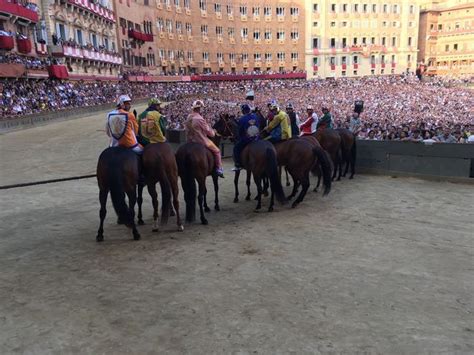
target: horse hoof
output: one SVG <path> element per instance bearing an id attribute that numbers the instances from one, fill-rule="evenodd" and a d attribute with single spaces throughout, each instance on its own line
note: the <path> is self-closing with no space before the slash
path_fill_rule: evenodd
<path id="1" fill-rule="evenodd" d="M 314 191 L 312 192 L 317 193 L 318 191 L 318 189 L 316 188 L 312 190 Z"/>
<path id="2" fill-rule="evenodd" d="M 99 242 L 103 242 L 104 240 L 104 239 L 103 235 L 97 235 L 96 237 L 96 241 Z"/>
<path id="3" fill-rule="evenodd" d="M 245 199 L 246 201 L 250 201 L 251 199 L 251 195 L 247 195 Z"/>
<path id="4" fill-rule="evenodd" d="M 118 219 L 117 222 L 118 225 L 122 225 L 126 223 L 120 219 Z"/>
<path id="5" fill-rule="evenodd" d="M 218 205 L 216 205 L 215 208 L 216 211 L 220 211 L 220 206 Z"/>
<path id="6" fill-rule="evenodd" d="M 141 219 L 138 220 L 138 225 L 145 225 L 145 222 Z"/>
<path id="7" fill-rule="evenodd" d="M 141 237 L 139 233 L 134 233 L 133 238 L 133 239 L 137 241 L 138 239 L 139 241 Z"/>
<path id="8" fill-rule="evenodd" d="M 184 226 L 183 225 L 179 225 L 178 227 L 178 231 L 182 232 L 183 230 L 184 232 Z"/>
<path id="9" fill-rule="evenodd" d="M 255 214 L 256 213 L 259 213 L 260 211 L 260 210 L 256 208 L 257 209 L 254 209 Z"/>
<path id="10" fill-rule="evenodd" d="M 159 232 L 159 229 L 158 228 L 154 228 L 153 227 L 152 232 Z"/>
<path id="11" fill-rule="evenodd" d="M 291 186 L 291 185 L 288 181 L 286 184 L 287 187 Z"/>
<path id="12" fill-rule="evenodd" d="M 211 211 L 209 207 L 205 207 L 204 210 L 206 212 L 210 212 Z"/>
<path id="13" fill-rule="evenodd" d="M 238 198 L 234 198 L 233 202 L 236 203 L 240 202 L 239 201 L 239 199 Z"/>
<path id="14" fill-rule="evenodd" d="M 298 204 L 297 202 L 294 202 L 291 207 L 294 208 L 296 208 Z"/>
<path id="15" fill-rule="evenodd" d="M 274 210 L 274 208 L 273 207 L 269 207 L 268 210 L 268 212 L 273 212 Z"/>
<path id="16" fill-rule="evenodd" d="M 204 225 L 208 225 L 208 220 L 204 218 L 202 220 L 201 218 L 201 223 Z"/>
<path id="17" fill-rule="evenodd" d="M 172 209 L 170 212 L 170 217 L 172 217 L 176 215 L 174 211 Z"/>
<path id="18" fill-rule="evenodd" d="M 349 179 L 352 180 L 353 178 L 353 176 L 350 176 Z"/>
<path id="19" fill-rule="evenodd" d="M 263 192 L 263 196 L 266 197 L 270 196 L 269 195 L 268 191 L 264 191 L 266 192 Z"/>

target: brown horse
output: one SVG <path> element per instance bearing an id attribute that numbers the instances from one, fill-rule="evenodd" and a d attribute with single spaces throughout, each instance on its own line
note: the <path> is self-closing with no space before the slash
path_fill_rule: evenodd
<path id="1" fill-rule="evenodd" d="M 218 198 L 218 177 L 215 171 L 215 160 L 211 151 L 201 144 L 195 143 L 187 143 L 179 147 L 176 153 L 176 159 L 178 167 L 178 173 L 181 178 L 181 182 L 184 193 L 184 197 L 186 204 L 186 221 L 191 222 L 195 221 L 196 207 L 196 185 L 195 181 L 197 181 L 199 189 L 197 196 L 200 212 L 201 223 L 207 226 L 208 222 L 204 215 L 204 211 L 209 212 L 210 210 L 207 205 L 206 200 L 207 189 L 206 188 L 206 177 L 211 175 L 213 180 L 215 195 L 215 210 L 218 211 L 220 210 Z"/>
<path id="2" fill-rule="evenodd" d="M 353 179 L 355 173 L 356 153 L 356 138 L 354 134 L 350 130 L 340 128 L 342 129 L 336 129 L 336 132 L 338 132 L 341 138 L 341 157 L 339 171 L 339 180 L 342 172 L 342 163 L 346 163 L 345 170 L 342 176 L 345 177 L 348 171 L 350 166 L 351 170 L 351 174 L 349 179 Z"/>
<path id="3" fill-rule="evenodd" d="M 268 178 L 271 191 L 271 198 L 268 210 L 269 212 L 273 211 L 275 197 L 280 204 L 285 204 L 287 201 L 284 194 L 278 171 L 277 157 L 275 149 L 270 142 L 262 140 L 258 140 L 248 144 L 243 150 L 242 153 L 241 160 L 243 168 L 253 175 L 255 183 L 257 187 L 257 205 L 255 211 L 259 211 L 261 208 L 261 199 L 263 192 L 263 185 L 262 185 L 264 177 Z M 236 199 L 238 196 L 238 184 L 235 185 L 236 191 Z"/>
<path id="4" fill-rule="evenodd" d="M 304 139 L 292 139 L 275 144 L 279 166 L 285 166 L 292 177 L 294 182 L 294 186 L 293 191 L 289 198 L 293 198 L 296 194 L 297 189 L 300 183 L 302 186 L 302 190 L 292 205 L 294 209 L 298 204 L 302 202 L 306 194 L 310 184 L 309 174 L 318 159 L 321 165 L 323 176 L 323 183 L 325 188 L 324 195 L 329 194 L 331 187 L 331 169 L 329 161 L 323 149 L 311 143 Z"/>
<path id="5" fill-rule="evenodd" d="M 340 156 L 341 138 L 338 132 L 332 129 L 327 128 L 325 129 L 318 129 L 313 135 L 319 142 L 323 149 L 327 151 L 331 158 L 334 168 L 332 179 L 334 180 L 336 176 L 337 170 L 339 166 Z"/>
<path id="6" fill-rule="evenodd" d="M 179 210 L 179 203 L 178 196 L 179 192 L 178 185 L 178 169 L 174 153 L 171 147 L 168 143 L 153 143 L 146 146 L 143 153 L 143 168 L 148 191 L 152 199 L 154 224 L 153 225 L 153 231 L 158 231 L 157 218 L 158 220 L 158 197 L 156 189 L 156 182 L 160 183 L 162 198 L 162 211 L 160 225 L 166 225 L 171 211 L 171 196 L 172 194 L 174 211 L 176 211 L 178 230 L 184 230 L 181 220 Z M 138 223 L 143 225 L 142 214 L 142 196 L 143 186 L 139 185 L 138 190 Z"/>
<path id="7" fill-rule="evenodd" d="M 129 149 L 120 147 L 112 147 L 104 150 L 99 157 L 97 168 L 97 178 L 99 189 L 100 211 L 100 224 L 96 238 L 97 242 L 101 242 L 104 240 L 103 231 L 103 223 L 106 216 L 106 206 L 108 194 L 110 190 L 113 206 L 120 221 L 132 230 L 134 240 L 140 240 L 140 235 L 136 227 L 134 219 L 135 215 L 134 209 L 137 199 L 136 188 L 139 177 L 139 166 L 137 154 Z M 125 193 L 128 198 L 129 206 L 125 202 Z"/>

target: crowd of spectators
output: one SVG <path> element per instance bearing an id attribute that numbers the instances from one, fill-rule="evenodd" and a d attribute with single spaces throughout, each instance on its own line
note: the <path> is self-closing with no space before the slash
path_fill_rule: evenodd
<path id="1" fill-rule="evenodd" d="M 25 56 L 19 55 L 13 52 L 9 52 L 4 54 L 0 54 L 0 63 L 10 63 L 23 64 L 28 69 L 45 70 L 49 65 L 54 64 L 59 64 L 59 60 L 55 58 L 45 58 Z"/>
<path id="2" fill-rule="evenodd" d="M 253 90 L 256 98 L 251 104 L 260 108 L 266 114 L 266 104 L 275 99 L 283 110 L 290 102 L 295 108 L 302 122 L 306 117 L 306 107 L 312 105 L 319 116 L 323 106 L 329 108 L 336 127 L 344 127 L 352 129 L 360 139 L 385 140 L 423 140 L 463 142 L 468 139 L 474 119 L 473 89 L 439 79 L 421 81 L 411 75 L 400 76 L 381 76 L 352 79 L 348 78 L 309 81 L 297 79 L 279 80 L 184 82 L 167 83 L 95 82 L 44 80 L 40 81 L 24 80 L 5 80 L 0 83 L 1 117 L 35 113 L 45 111 L 112 103 L 121 94 L 130 94 L 134 99 L 157 96 L 171 103 L 164 108 L 171 129 L 181 129 L 195 99 L 203 99 L 206 106 L 203 111 L 204 117 L 212 122 L 225 113 L 238 117 L 241 104 L 246 101 L 246 92 Z M 351 122 L 355 100 L 364 100 L 364 109 L 357 123 Z"/>

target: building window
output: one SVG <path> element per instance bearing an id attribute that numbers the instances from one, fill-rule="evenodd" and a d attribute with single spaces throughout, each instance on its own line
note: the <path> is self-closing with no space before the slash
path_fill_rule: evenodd
<path id="1" fill-rule="evenodd" d="M 348 10 L 348 4 L 343 4 L 342 7 L 342 12 L 346 13 Z"/>
<path id="2" fill-rule="evenodd" d="M 190 0 L 184 0 L 184 6 L 186 9 L 190 9 Z"/>
<path id="3" fill-rule="evenodd" d="M 358 56 L 353 56 L 353 64 L 358 64 Z"/>
<path id="4" fill-rule="evenodd" d="M 319 38 L 314 38 L 312 39 L 313 47 L 314 48 L 319 48 Z"/>
<path id="5" fill-rule="evenodd" d="M 317 22 L 313 22 L 313 27 L 318 27 L 319 23 Z"/>
<path id="6" fill-rule="evenodd" d="M 367 43 L 366 42 L 366 37 L 362 37 L 362 44 L 364 47 Z"/>
<path id="7" fill-rule="evenodd" d="M 376 13 L 377 11 L 377 5 L 376 4 L 372 4 L 372 13 Z"/>
<path id="8" fill-rule="evenodd" d="M 371 37 L 371 45 L 375 45 L 375 37 Z"/>
<path id="9" fill-rule="evenodd" d="M 342 56 L 341 59 L 341 64 L 345 65 L 346 63 L 347 65 L 347 57 L 346 56 Z"/>
<path id="10" fill-rule="evenodd" d="M 187 34 L 190 35 L 192 35 L 192 27 L 191 23 L 186 23 L 185 25 Z"/>
<path id="11" fill-rule="evenodd" d="M 458 44 L 454 44 L 453 46 L 453 50 L 456 51 L 458 50 Z"/>
<path id="12" fill-rule="evenodd" d="M 267 61 L 271 61 L 272 59 L 272 53 L 265 53 L 265 60 Z"/>
<path id="13" fill-rule="evenodd" d="M 332 27 L 336 27 L 336 22 L 335 21 L 331 21 L 330 26 Z"/>
<path id="14" fill-rule="evenodd" d="M 214 6 L 215 13 L 221 13 L 221 4 L 217 3 L 215 3 Z"/>
<path id="15" fill-rule="evenodd" d="M 331 58 L 330 56 L 330 64 L 331 66 L 336 65 L 336 57 L 332 56 Z"/>
<path id="16" fill-rule="evenodd" d="M 245 39 L 248 38 L 248 28 L 242 28 L 241 31 L 241 37 Z"/>
<path id="17" fill-rule="evenodd" d="M 246 16 L 247 14 L 247 6 L 241 5 L 239 8 L 240 15 L 242 16 Z"/>
<path id="18" fill-rule="evenodd" d="M 388 6 L 389 5 L 385 4 L 383 6 L 383 13 L 388 13 Z"/>
<path id="19" fill-rule="evenodd" d="M 235 36 L 235 29 L 231 27 L 229 27 L 228 30 L 228 34 L 229 38 L 232 38 L 232 40 Z"/>
<path id="20" fill-rule="evenodd" d="M 271 40 L 272 38 L 272 34 L 271 30 L 267 30 L 269 29 L 265 30 L 264 35 L 265 40 Z"/>
<path id="21" fill-rule="evenodd" d="M 313 57 L 313 67 L 315 65 L 319 65 L 319 58 L 317 57 Z"/>
<path id="22" fill-rule="evenodd" d="M 261 61 L 261 54 L 259 53 L 254 53 L 254 61 Z"/>
<path id="23" fill-rule="evenodd" d="M 222 26 L 216 26 L 216 33 L 217 37 L 222 37 L 223 35 L 223 30 Z"/>
<path id="24" fill-rule="evenodd" d="M 448 52 L 449 50 L 449 45 L 445 45 L 445 51 Z"/>
<path id="25" fill-rule="evenodd" d="M 293 29 L 290 33 L 291 39 L 294 40 L 298 40 L 299 38 L 299 33 L 297 29 Z"/>
<path id="26" fill-rule="evenodd" d="M 204 61 L 208 61 L 209 59 L 209 52 L 203 52 L 202 55 L 202 57 Z"/>
<path id="27" fill-rule="evenodd" d="M 226 5 L 227 14 L 230 15 L 234 14 L 233 13 L 233 9 L 232 5 Z"/>
<path id="28" fill-rule="evenodd" d="M 408 46 L 411 46 L 412 44 L 412 37 L 408 37 Z"/>
<path id="29" fill-rule="evenodd" d="M 229 59 L 231 62 L 235 62 L 235 53 L 229 53 Z"/>
<path id="30" fill-rule="evenodd" d="M 253 16 L 260 16 L 260 7 L 254 7 L 253 6 L 252 11 Z"/>
<path id="31" fill-rule="evenodd" d="M 336 13 L 336 4 L 331 4 L 330 9 L 330 11 L 334 13 L 335 11 Z"/>
<path id="32" fill-rule="evenodd" d="M 368 11 L 368 4 L 363 4 L 363 13 L 367 13 Z"/>
<path id="33" fill-rule="evenodd" d="M 285 8 L 280 6 L 281 7 L 277 7 L 276 10 L 276 15 L 279 16 L 284 16 L 285 14 Z"/>
<path id="34" fill-rule="evenodd" d="M 353 45 L 356 46 L 357 46 L 358 42 L 358 38 L 356 37 L 354 37 L 353 40 Z"/>
<path id="35" fill-rule="evenodd" d="M 394 4 L 393 7 L 393 13 L 396 13 L 394 14 L 398 13 L 398 5 Z"/>
<path id="36" fill-rule="evenodd" d="M 222 62 L 224 61 L 224 57 L 223 53 L 218 53 L 216 54 L 217 60 L 218 62 Z"/>
<path id="37" fill-rule="evenodd" d="M 295 7 L 291 7 L 290 10 L 290 15 L 293 16 L 299 16 L 299 8 Z"/>
<path id="38" fill-rule="evenodd" d="M 341 27 L 347 27 L 348 26 L 348 22 L 346 21 L 342 21 L 341 23 Z"/>
<path id="39" fill-rule="evenodd" d="M 201 25 L 201 32 L 202 36 L 208 36 L 208 25 Z"/>
<path id="40" fill-rule="evenodd" d="M 248 60 L 248 53 L 243 53 L 242 56 L 242 60 L 245 62 L 249 61 Z"/>
<path id="41" fill-rule="evenodd" d="M 264 16 L 271 16 L 271 7 L 269 6 L 265 6 L 264 9 Z"/>
<path id="42" fill-rule="evenodd" d="M 386 46 L 386 37 L 382 37 L 382 43 L 381 41 L 382 46 Z"/>
<path id="43" fill-rule="evenodd" d="M 277 59 L 280 61 L 284 61 L 285 59 L 285 53 L 283 52 L 278 52 L 277 55 Z"/>
<path id="44" fill-rule="evenodd" d="M 206 11 L 207 9 L 207 4 L 206 0 L 199 0 L 199 7 L 201 11 Z"/>
<path id="45" fill-rule="evenodd" d="M 393 55 L 391 57 L 391 63 L 396 63 L 396 57 L 397 56 Z"/>
<path id="46" fill-rule="evenodd" d="M 347 46 L 347 38 L 342 38 L 342 48 L 346 48 Z"/>
<path id="47" fill-rule="evenodd" d="M 256 40 L 260 40 L 261 38 L 260 34 L 260 30 L 254 30 L 253 35 L 253 39 Z"/>
<path id="48" fill-rule="evenodd" d="M 284 40 L 285 38 L 285 31 L 283 30 L 277 30 L 277 40 Z"/>
<path id="49" fill-rule="evenodd" d="M 84 44 L 83 41 L 83 37 L 82 30 L 78 29 L 76 29 L 76 40 L 79 45 L 83 45 Z"/>
<path id="50" fill-rule="evenodd" d="M 178 34 L 182 34 L 182 22 L 178 21 L 177 21 L 175 25 L 176 25 L 176 31 Z"/>
<path id="51" fill-rule="evenodd" d="M 392 47 L 395 47 L 396 45 L 396 37 L 392 37 Z"/>
<path id="52" fill-rule="evenodd" d="M 409 13 L 412 14 L 414 14 L 415 10 L 415 6 L 414 5 L 410 5 L 409 9 Z"/>
<path id="53" fill-rule="evenodd" d="M 313 4 L 313 13 L 317 13 L 319 10 L 319 4 Z"/>
<path id="54" fill-rule="evenodd" d="M 357 13 L 359 12 L 359 4 L 354 4 L 354 12 Z"/>
<path id="55" fill-rule="evenodd" d="M 407 55 L 407 61 L 408 63 L 411 62 L 411 55 Z"/>
<path id="56" fill-rule="evenodd" d="M 335 48 L 336 46 L 336 39 L 334 38 L 330 38 L 330 40 L 329 47 L 331 48 Z"/>
<path id="57" fill-rule="evenodd" d="M 292 61 L 297 61 L 299 56 L 298 57 L 298 53 L 297 52 L 293 52 L 292 51 L 291 56 Z"/>
<path id="58" fill-rule="evenodd" d="M 173 28 L 172 21 L 170 20 L 166 20 L 166 29 L 168 33 L 172 33 L 173 32 Z"/>
<path id="59" fill-rule="evenodd" d="M 162 18 L 158 18 L 157 21 L 157 27 L 160 32 L 163 32 L 164 30 L 164 22 Z"/>

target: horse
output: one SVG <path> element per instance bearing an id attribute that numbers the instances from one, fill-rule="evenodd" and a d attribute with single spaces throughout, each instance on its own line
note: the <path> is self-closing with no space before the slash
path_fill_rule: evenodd
<path id="1" fill-rule="evenodd" d="M 153 217 L 154 221 L 152 231 L 157 232 L 158 228 L 157 222 L 158 216 L 158 197 L 155 184 L 159 181 L 162 195 L 162 211 L 160 225 L 166 225 L 171 211 L 171 194 L 174 209 L 177 219 L 178 231 L 184 230 L 181 220 L 179 210 L 179 203 L 178 196 L 179 192 L 178 185 L 178 169 L 174 153 L 171 147 L 168 143 L 153 143 L 146 146 L 143 153 L 143 170 L 148 191 L 152 199 L 153 211 Z M 138 189 L 138 224 L 144 224 L 142 217 L 142 200 L 143 185 L 139 184 Z"/>
<path id="2" fill-rule="evenodd" d="M 103 223 L 107 213 L 106 209 L 107 197 L 110 190 L 113 206 L 120 221 L 132 230 L 134 240 L 139 240 L 140 236 L 134 221 L 135 213 L 134 209 L 137 199 L 136 187 L 139 179 L 139 161 L 137 155 L 132 150 L 121 147 L 109 147 L 100 154 L 97 167 L 97 180 L 99 188 L 100 214 L 100 224 L 96 238 L 97 243 L 104 241 L 103 230 Z M 125 193 L 128 198 L 129 206 L 125 202 Z"/>
<path id="3" fill-rule="evenodd" d="M 318 177 L 318 180 L 316 186 L 313 190 L 313 192 L 317 192 L 321 182 L 322 173 L 320 165 L 319 160 L 313 165 L 311 171 L 313 175 Z M 311 144 L 313 146 L 319 147 L 322 148 L 322 147 L 317 139 L 312 135 L 304 135 L 299 138 L 303 140 L 304 140 Z M 323 149 L 323 151 L 327 158 L 330 164 L 331 171 L 331 175 L 334 168 L 331 157 L 327 151 Z"/>
<path id="4" fill-rule="evenodd" d="M 292 192 L 288 199 L 291 199 L 296 196 L 298 185 L 302 184 L 302 190 L 292 205 L 294 209 L 298 204 L 302 202 L 306 194 L 310 184 L 309 174 L 318 159 L 322 169 L 324 190 L 324 195 L 329 194 L 331 187 L 331 168 L 330 163 L 323 149 L 319 146 L 312 144 L 305 139 L 298 139 L 296 138 L 285 141 L 276 143 L 275 146 L 279 166 L 285 166 L 292 177 L 294 182 L 294 187 Z"/>
<path id="5" fill-rule="evenodd" d="M 178 173 L 181 179 L 182 187 L 184 191 L 184 197 L 186 204 L 186 221 L 191 222 L 195 221 L 196 207 L 196 185 L 195 181 L 197 181 L 199 189 L 197 196 L 200 212 L 200 217 L 202 225 L 207 225 L 209 221 L 205 218 L 204 211 L 211 212 L 206 202 L 206 196 L 207 192 L 206 185 L 206 176 L 212 176 L 215 194 L 215 210 L 220 211 L 218 196 L 218 177 L 215 171 L 215 160 L 213 155 L 210 150 L 203 145 L 198 143 L 186 143 L 178 148 L 176 154 L 176 158 L 178 169 Z"/>
<path id="6" fill-rule="evenodd" d="M 350 166 L 351 170 L 351 174 L 349 179 L 353 179 L 355 173 L 356 153 L 356 138 L 354 134 L 350 130 L 341 128 L 335 131 L 338 132 L 341 138 L 341 156 L 339 172 L 339 180 L 342 172 L 342 164 L 344 163 L 346 164 L 344 173 L 341 176 L 345 177 L 348 171 Z"/>
<path id="7" fill-rule="evenodd" d="M 254 211 L 258 212 L 261 208 L 261 197 L 263 193 L 263 188 L 262 183 L 264 177 L 268 178 L 271 191 L 271 199 L 268 211 L 272 213 L 274 206 L 274 202 L 275 196 L 279 203 L 286 204 L 287 200 L 285 197 L 279 176 L 276 150 L 270 142 L 262 140 L 257 140 L 248 144 L 242 151 L 241 160 L 243 168 L 253 175 L 255 183 L 257 187 L 257 205 Z M 236 199 L 238 196 L 238 186 L 236 183 Z"/>
<path id="8" fill-rule="evenodd" d="M 333 163 L 334 169 L 332 179 L 334 180 L 336 176 L 337 170 L 339 166 L 340 157 L 341 139 L 340 134 L 333 129 L 327 128 L 325 129 L 319 129 L 314 133 L 312 134 L 319 142 L 323 149 L 327 151 L 329 154 Z M 340 178 L 337 179 L 340 180 Z"/>
<path id="9" fill-rule="evenodd" d="M 238 135 L 238 124 L 236 120 L 227 114 L 221 114 L 216 122 L 213 127 L 219 135 L 216 137 L 230 139 L 231 142 L 235 142 Z M 239 200 L 239 191 L 238 184 L 240 175 L 240 171 L 236 170 L 234 177 L 234 182 L 235 192 L 234 203 L 237 203 Z M 247 172 L 246 178 L 247 194 L 245 200 L 249 201 L 251 198 L 250 186 L 251 182 L 251 170 L 246 170 Z M 268 179 L 265 175 L 263 178 L 263 195 L 268 197 L 268 191 L 269 183 Z M 262 130 L 264 127 L 265 123 L 263 116 L 260 111 L 256 111 L 256 115 L 260 117 L 260 125 L 259 129 Z M 256 199 L 259 197 L 257 195 Z"/>

